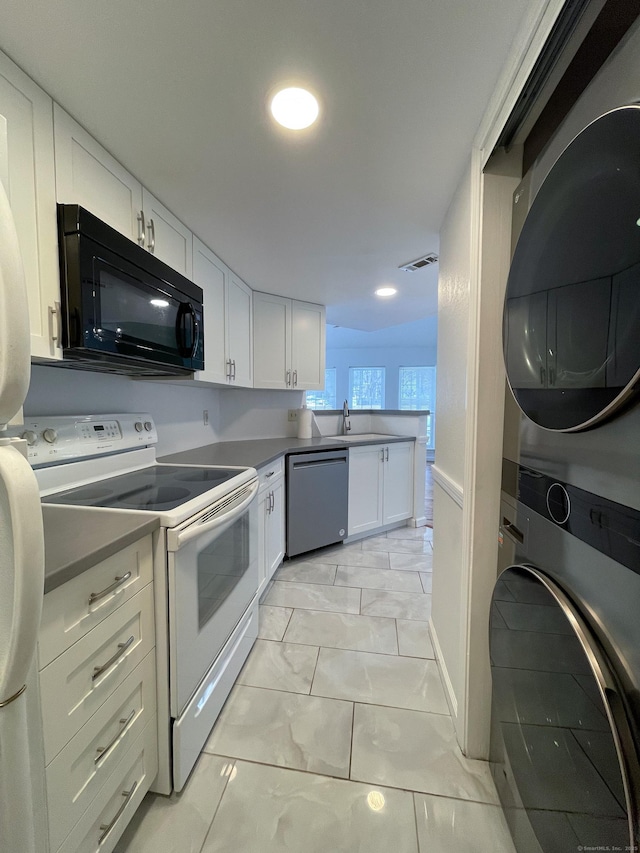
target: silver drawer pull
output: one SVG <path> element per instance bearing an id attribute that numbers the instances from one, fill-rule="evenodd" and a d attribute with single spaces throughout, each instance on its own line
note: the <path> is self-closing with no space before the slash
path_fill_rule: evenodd
<path id="1" fill-rule="evenodd" d="M 118 649 L 114 655 L 104 664 L 94 668 L 94 671 L 92 675 L 92 680 L 95 680 L 102 674 L 116 663 L 125 653 L 135 640 L 133 635 L 124 643 L 118 643 Z"/>
<path id="2" fill-rule="evenodd" d="M 130 790 L 121 792 L 121 794 L 125 799 L 109 824 L 101 824 L 100 827 L 101 834 L 98 840 L 98 845 L 102 844 L 119 819 L 125 809 L 126 808 L 138 786 L 138 782 L 134 781 Z"/>
<path id="3" fill-rule="evenodd" d="M 91 593 L 88 602 L 91 605 L 100 600 L 114 591 L 131 578 L 132 575 L 131 570 L 122 576 L 116 576 L 114 582 L 109 586 L 103 590 L 97 593 Z"/>
<path id="4" fill-rule="evenodd" d="M 267 473 L 266 476 L 268 478 L 272 477 L 275 473 L 275 471 L 271 471 Z"/>
<path id="5" fill-rule="evenodd" d="M 99 765 L 113 748 L 121 736 L 126 730 L 134 718 L 136 713 L 135 708 L 127 718 L 121 719 L 119 721 L 121 728 L 115 735 L 106 747 L 98 747 L 97 750 L 98 754 L 94 759 L 95 765 Z"/>

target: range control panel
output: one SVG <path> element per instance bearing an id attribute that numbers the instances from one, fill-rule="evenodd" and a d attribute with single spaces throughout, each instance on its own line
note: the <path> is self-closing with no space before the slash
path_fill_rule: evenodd
<path id="1" fill-rule="evenodd" d="M 157 443 L 157 434 L 154 422 L 148 413 L 127 413 L 125 414 L 77 416 L 41 416 L 25 418 L 23 426 L 10 427 L 5 435 L 23 438 L 27 443 L 29 460 L 33 466 L 46 465 L 144 447 Z"/>

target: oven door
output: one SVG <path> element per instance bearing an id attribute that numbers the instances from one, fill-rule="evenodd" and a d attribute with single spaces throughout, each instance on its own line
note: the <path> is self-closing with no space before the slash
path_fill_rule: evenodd
<path id="1" fill-rule="evenodd" d="M 180 526 L 167 531 L 169 599 L 171 709 L 172 718 L 178 717 L 204 677 L 257 594 L 259 582 L 258 557 L 257 479 L 232 493 L 212 507 Z"/>

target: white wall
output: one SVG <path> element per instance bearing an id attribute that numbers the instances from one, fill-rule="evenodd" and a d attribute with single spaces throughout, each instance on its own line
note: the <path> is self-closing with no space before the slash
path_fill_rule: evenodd
<path id="1" fill-rule="evenodd" d="M 463 489 L 465 460 L 467 345 L 471 252 L 471 165 L 466 170 L 447 213 L 440 234 L 440 269 L 438 295 L 438 317 L 439 329 L 437 353 L 438 371 L 436 405 L 438 420 L 438 437 L 434 473 L 434 546 L 432 620 L 432 635 L 444 677 L 453 716 L 456 722 L 464 691 L 464 661 L 461 654 L 461 639 L 464 635 L 461 607 L 463 572 L 462 536 L 463 516 Z"/>
<path id="2" fill-rule="evenodd" d="M 287 421 L 288 410 L 302 407 L 303 391 L 271 391 L 255 389 L 242 389 L 230 388 L 220 391 L 220 406 L 219 437 L 221 441 L 289 436 L 297 436 L 297 423 Z"/>

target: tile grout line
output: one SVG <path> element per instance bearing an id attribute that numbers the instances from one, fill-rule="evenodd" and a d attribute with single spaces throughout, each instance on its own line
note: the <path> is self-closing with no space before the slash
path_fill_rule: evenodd
<path id="1" fill-rule="evenodd" d="M 203 851 L 209 836 L 213 827 L 214 822 L 221 805 L 223 797 L 225 796 L 231 775 L 236 765 L 237 759 L 229 757 L 221 756 L 224 758 L 228 758 L 228 760 L 232 761 L 232 765 L 227 775 L 223 790 L 206 833 L 202 843 L 199 849 L 199 853 Z"/>
<path id="2" fill-rule="evenodd" d="M 313 682 L 314 682 L 318 664 L 319 660 L 319 656 L 322 646 L 319 645 L 314 666 L 314 668 L 309 688 L 309 695 L 316 695 L 312 693 L 313 687 Z"/>
<path id="3" fill-rule="evenodd" d="M 412 799 L 414 810 L 414 821 L 416 836 L 416 850 L 420 853 L 420 846 L 418 824 L 417 807 L 416 796 L 416 792 L 412 792 Z"/>
<path id="4" fill-rule="evenodd" d="M 351 736 L 350 738 L 349 761 L 348 774 L 347 779 L 351 781 L 351 773 L 353 754 L 354 727 L 355 723 L 355 700 L 352 704 Z"/>

